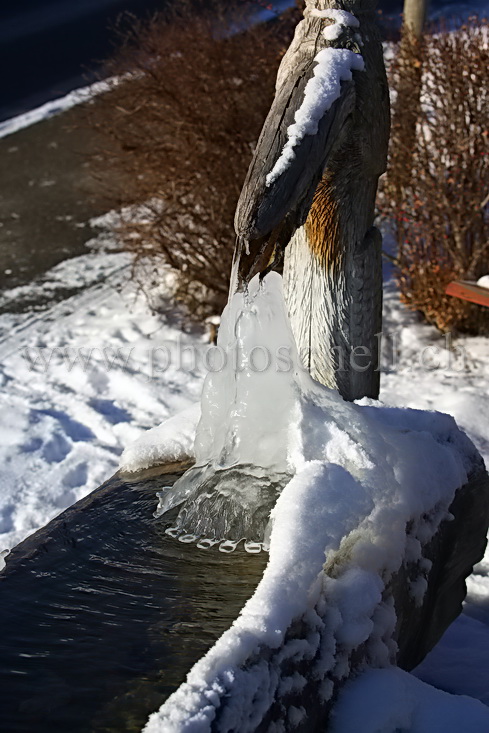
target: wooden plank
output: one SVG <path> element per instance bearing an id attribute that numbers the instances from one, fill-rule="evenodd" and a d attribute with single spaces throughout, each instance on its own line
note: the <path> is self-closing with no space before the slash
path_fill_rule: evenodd
<path id="1" fill-rule="evenodd" d="M 459 298 L 466 301 L 487 307 L 489 307 L 489 289 L 468 281 L 453 281 L 446 286 L 445 293 L 448 295 Z"/>

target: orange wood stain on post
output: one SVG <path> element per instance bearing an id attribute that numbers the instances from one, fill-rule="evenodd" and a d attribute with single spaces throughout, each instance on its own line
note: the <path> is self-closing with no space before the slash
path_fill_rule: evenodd
<path id="1" fill-rule="evenodd" d="M 312 205 L 305 223 L 309 245 L 313 253 L 326 269 L 337 263 L 341 257 L 341 240 L 339 234 L 339 202 L 335 199 L 330 175 L 326 174 L 320 182 L 314 196 Z"/>

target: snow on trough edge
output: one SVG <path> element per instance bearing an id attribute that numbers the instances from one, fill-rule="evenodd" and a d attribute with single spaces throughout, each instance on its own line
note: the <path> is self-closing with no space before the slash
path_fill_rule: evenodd
<path id="1" fill-rule="evenodd" d="M 363 408 L 377 416 L 379 423 L 405 424 L 408 430 L 419 428 L 420 443 L 416 442 L 416 449 L 426 454 L 419 459 L 431 460 L 435 472 L 441 470 L 439 493 L 432 497 L 423 492 L 423 501 L 419 504 L 414 495 L 418 490 L 417 475 L 411 476 L 413 494 L 404 496 L 402 492 L 385 497 L 371 485 L 362 486 L 341 463 L 352 459 L 352 446 L 348 445 L 343 455 L 339 435 L 335 436 L 336 446 L 329 446 L 330 453 L 336 449 L 338 462 L 308 461 L 282 492 L 275 508 L 269 562 L 261 582 L 233 625 L 189 673 L 187 680 L 149 720 L 144 733 L 202 733 L 210 730 L 218 708 L 225 702 L 226 708 L 219 730 L 229 730 L 240 721 L 237 730 L 253 732 L 256 722 L 256 708 L 267 707 L 273 697 L 280 699 L 281 663 L 290 656 L 313 660 L 312 674 L 323 676 L 325 700 L 332 689 L 327 684 L 333 665 L 333 651 L 336 646 L 336 665 L 343 663 L 345 676 L 348 672 L 348 652 L 369 639 L 371 657 L 380 666 L 388 665 L 392 650 L 389 646 L 389 632 L 395 623 L 393 610 L 383 605 L 380 571 L 385 569 L 386 556 L 392 561 L 388 571 L 394 572 L 405 553 L 416 552 L 417 541 L 405 544 L 403 529 L 408 518 L 427 510 L 435 520 L 431 527 L 419 523 L 419 537 L 425 541 L 444 517 L 456 489 L 465 479 L 465 468 L 472 459 L 472 449 L 449 417 L 408 411 L 407 425 L 403 421 L 404 411 L 371 406 Z M 338 579 L 327 578 L 322 572 L 324 561 L 339 550 L 341 539 L 360 526 L 353 568 Z M 415 702 L 417 684 L 424 692 L 424 707 L 438 705 L 440 694 L 407 674 L 412 692 L 404 702 L 403 715 L 417 720 L 419 704 Z M 303 617 L 317 636 L 298 651 L 293 649 L 294 639 L 283 642 L 293 620 Z M 467 729 L 475 733 L 482 720 L 489 726 L 489 710 L 473 699 L 459 699 L 457 709 L 471 715 Z M 256 658 L 264 647 L 275 651 L 269 663 L 257 664 Z M 334 733 L 348 733 L 352 728 L 337 722 Z M 444 718 L 444 733 L 460 731 Z M 428 728 L 416 727 L 412 730 L 428 733 Z M 430 440 L 430 428 L 436 437 Z"/>
<path id="2" fill-rule="evenodd" d="M 121 456 L 120 463 L 121 470 L 130 473 L 150 468 L 159 464 L 184 461 L 189 458 L 193 458 L 195 433 L 201 414 L 200 402 L 197 402 L 186 409 L 169 418 L 158 426 L 143 433 L 138 440 L 126 447 Z"/>
<path id="3" fill-rule="evenodd" d="M 305 378 L 302 382 L 302 395 L 296 447 L 301 454 L 296 475 L 284 489 L 274 509 L 269 562 L 260 584 L 233 625 L 189 673 L 187 680 L 150 719 L 145 729 L 146 733 L 209 732 L 218 708 L 225 702 L 218 730 L 253 731 L 272 700 L 281 701 L 281 664 L 289 655 L 287 648 L 297 640 L 283 640 L 293 621 L 301 619 L 315 631 L 298 656 L 313 661 L 312 676 L 323 680 L 322 700 L 327 701 L 332 693 L 331 672 L 342 663 L 345 677 L 348 673 L 350 652 L 364 642 L 368 644 L 373 666 L 387 666 L 394 655 L 390 635 L 395 624 L 395 614 L 382 599 L 382 592 L 389 577 L 398 570 L 404 558 L 422 563 L 421 544 L 427 542 L 445 517 L 455 491 L 467 480 L 467 472 L 476 459 L 475 449 L 448 415 L 380 407 L 370 399 L 352 406 L 334 397 L 331 391 Z M 341 540 L 354 530 L 356 535 L 350 569 L 334 580 L 322 572 L 324 561 L 340 550 Z M 413 596 L 421 601 L 426 582 L 411 588 Z M 274 650 L 267 663 L 259 658 L 263 647 Z M 406 539 L 404 529 L 409 520 L 414 520 L 414 533 Z M 293 714 L 299 722 L 304 712 L 296 708 Z M 489 724 L 489 711 L 483 709 L 481 714 Z"/>

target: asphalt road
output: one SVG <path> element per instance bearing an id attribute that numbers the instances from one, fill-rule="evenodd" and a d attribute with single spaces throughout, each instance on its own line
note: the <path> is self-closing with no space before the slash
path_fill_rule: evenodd
<path id="1" fill-rule="evenodd" d="M 0 66 L 2 73 L 0 104 L 0 121 L 21 113 L 64 94 L 94 78 L 94 72 L 102 65 L 96 61 L 108 57 L 114 37 L 113 27 L 119 15 L 126 11 L 142 17 L 164 6 L 165 0 L 17 0 L 11 3 L 0 3 Z"/>
<path id="2" fill-rule="evenodd" d="M 95 235 L 87 222 L 90 218 L 104 213 L 111 205 L 98 193 L 93 181 L 89 176 L 87 155 L 96 143 L 95 133 L 79 125 L 81 110 L 78 106 L 60 115 L 43 121 L 0 140 L 0 273 L 0 291 L 30 282 L 34 278 L 64 259 L 86 253 L 85 242 Z"/>

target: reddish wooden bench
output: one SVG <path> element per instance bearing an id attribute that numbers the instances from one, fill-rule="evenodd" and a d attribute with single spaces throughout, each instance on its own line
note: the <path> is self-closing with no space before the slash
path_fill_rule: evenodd
<path id="1" fill-rule="evenodd" d="M 445 290 L 446 294 L 474 303 L 484 306 L 489 307 L 489 288 L 483 287 L 472 282 L 466 281 L 453 281 L 448 284 Z"/>

